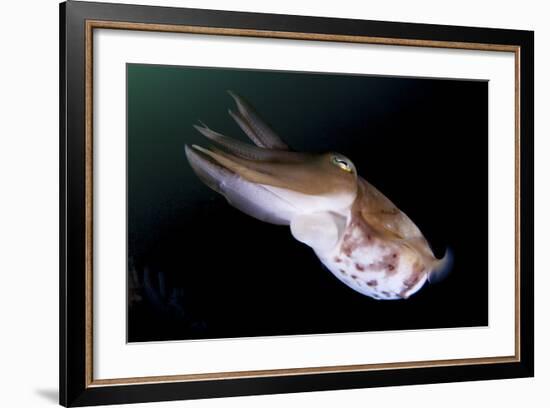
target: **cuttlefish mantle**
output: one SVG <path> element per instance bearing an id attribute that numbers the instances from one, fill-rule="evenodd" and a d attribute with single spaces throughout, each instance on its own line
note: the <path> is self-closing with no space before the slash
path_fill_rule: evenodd
<path id="1" fill-rule="evenodd" d="M 319 259 L 341 282 L 358 292 L 375 299 L 406 299 L 420 289 L 427 280 L 434 281 L 442 279 L 451 268 L 452 254 L 448 249 L 443 259 L 437 259 L 418 227 L 384 195 L 360 176 L 351 160 L 341 154 L 332 152 L 321 154 L 295 152 L 266 124 L 243 98 L 229 91 L 238 109 L 229 113 L 242 130 L 253 141 L 253 145 L 222 135 L 203 124 L 195 125 L 195 129 L 214 143 L 214 147 L 206 148 L 195 145 L 185 147 L 187 159 L 197 176 L 209 187 L 225 197 L 232 206 L 261 221 L 279 225 L 288 225 L 294 238 L 312 248 Z"/>

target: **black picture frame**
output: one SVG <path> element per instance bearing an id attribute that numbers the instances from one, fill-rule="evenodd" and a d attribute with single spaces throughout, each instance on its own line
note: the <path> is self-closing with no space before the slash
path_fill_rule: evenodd
<path id="1" fill-rule="evenodd" d="M 60 283 L 60 403 L 65 406 L 79 406 L 282 393 L 511 378 L 534 376 L 534 147 L 534 32 L 528 31 L 374 21 L 159 7 L 68 1 L 60 4 Z M 514 48 L 519 59 L 517 107 L 517 130 L 522 135 L 515 162 L 519 164 L 519 198 L 522 206 L 518 218 L 520 255 L 516 262 L 519 268 L 516 309 L 519 313 L 517 353 L 516 360 L 479 364 L 475 361 L 458 364 L 422 365 L 406 368 L 387 367 L 382 370 L 300 373 L 289 375 L 265 375 L 253 377 L 134 383 L 94 383 L 90 370 L 89 283 L 86 271 L 89 238 L 87 208 L 89 200 L 86 159 L 90 153 L 86 141 L 87 124 L 86 35 L 89 21 L 122 22 L 132 24 L 178 25 L 289 33 L 378 38 L 425 42 L 426 46 L 435 46 L 439 43 L 460 43 Z"/>

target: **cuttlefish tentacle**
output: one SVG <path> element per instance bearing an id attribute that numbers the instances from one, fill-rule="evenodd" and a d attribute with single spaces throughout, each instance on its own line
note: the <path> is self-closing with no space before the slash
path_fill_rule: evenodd
<path id="1" fill-rule="evenodd" d="M 216 145 L 208 149 L 195 145 L 185 147 L 188 161 L 199 178 L 208 186 L 225 197 L 232 206 L 253 217 L 272 224 L 288 225 L 294 238 L 311 247 L 323 264 L 343 283 L 358 292 L 376 299 L 404 299 L 418 291 L 428 281 L 441 280 L 450 269 L 453 257 L 449 250 L 442 259 L 437 259 L 419 228 L 382 193 L 358 175 L 353 163 L 346 157 L 337 153 L 316 154 L 293 152 L 242 98 L 230 92 L 237 105 L 238 113 L 229 112 L 240 127 L 257 146 L 251 145 L 223 135 L 202 124 L 194 128 Z"/>

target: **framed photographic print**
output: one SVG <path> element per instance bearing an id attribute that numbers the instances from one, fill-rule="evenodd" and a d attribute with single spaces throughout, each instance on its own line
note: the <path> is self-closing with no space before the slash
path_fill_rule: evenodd
<path id="1" fill-rule="evenodd" d="M 60 130 L 61 235 L 60 250 L 60 403 L 66 406 L 77 406 L 521 377 L 533 376 L 533 32 L 523 31 L 67 1 L 60 8 L 61 85 Z"/>

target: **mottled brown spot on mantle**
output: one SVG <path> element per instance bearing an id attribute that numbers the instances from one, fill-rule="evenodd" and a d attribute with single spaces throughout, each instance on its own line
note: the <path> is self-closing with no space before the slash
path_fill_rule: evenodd
<path id="1" fill-rule="evenodd" d="M 334 260 L 337 264 L 338 263 L 342 262 L 342 259 L 337 256 L 335 258 L 334 256 Z"/>
<path id="2" fill-rule="evenodd" d="M 371 233 L 371 229 L 361 216 L 360 212 L 354 211 L 352 216 L 352 220 L 346 230 L 343 237 L 341 250 L 344 254 L 350 257 L 355 250 L 373 245 L 373 238 Z"/>
<path id="3" fill-rule="evenodd" d="M 391 276 L 397 273 L 397 269 L 396 269 L 395 265 L 390 263 L 391 264 L 386 264 L 386 268 L 385 275 L 387 276 Z"/>
<path id="4" fill-rule="evenodd" d="M 425 269 L 424 267 L 418 268 L 418 264 L 413 265 L 413 270 L 415 273 L 411 275 L 408 279 L 404 280 L 403 284 L 403 288 L 399 294 L 400 297 L 404 298 L 408 298 L 409 294 L 407 293 L 418 283 L 422 276 L 421 272 Z"/>
<path id="5" fill-rule="evenodd" d="M 347 275 L 346 271 L 343 269 L 339 269 L 340 273 L 344 275 Z"/>
<path id="6" fill-rule="evenodd" d="M 368 282 L 367 280 L 367 285 L 372 287 L 376 287 L 378 283 L 377 282 L 376 280 L 369 280 Z"/>
<path id="7" fill-rule="evenodd" d="M 364 271 L 365 269 L 364 265 L 360 264 L 361 263 L 356 263 L 355 266 L 358 271 Z"/>
<path id="8" fill-rule="evenodd" d="M 406 289 L 409 289 L 413 287 L 420 279 L 421 275 L 417 274 L 413 275 L 412 275 L 407 279 L 403 282 L 403 283 Z"/>

